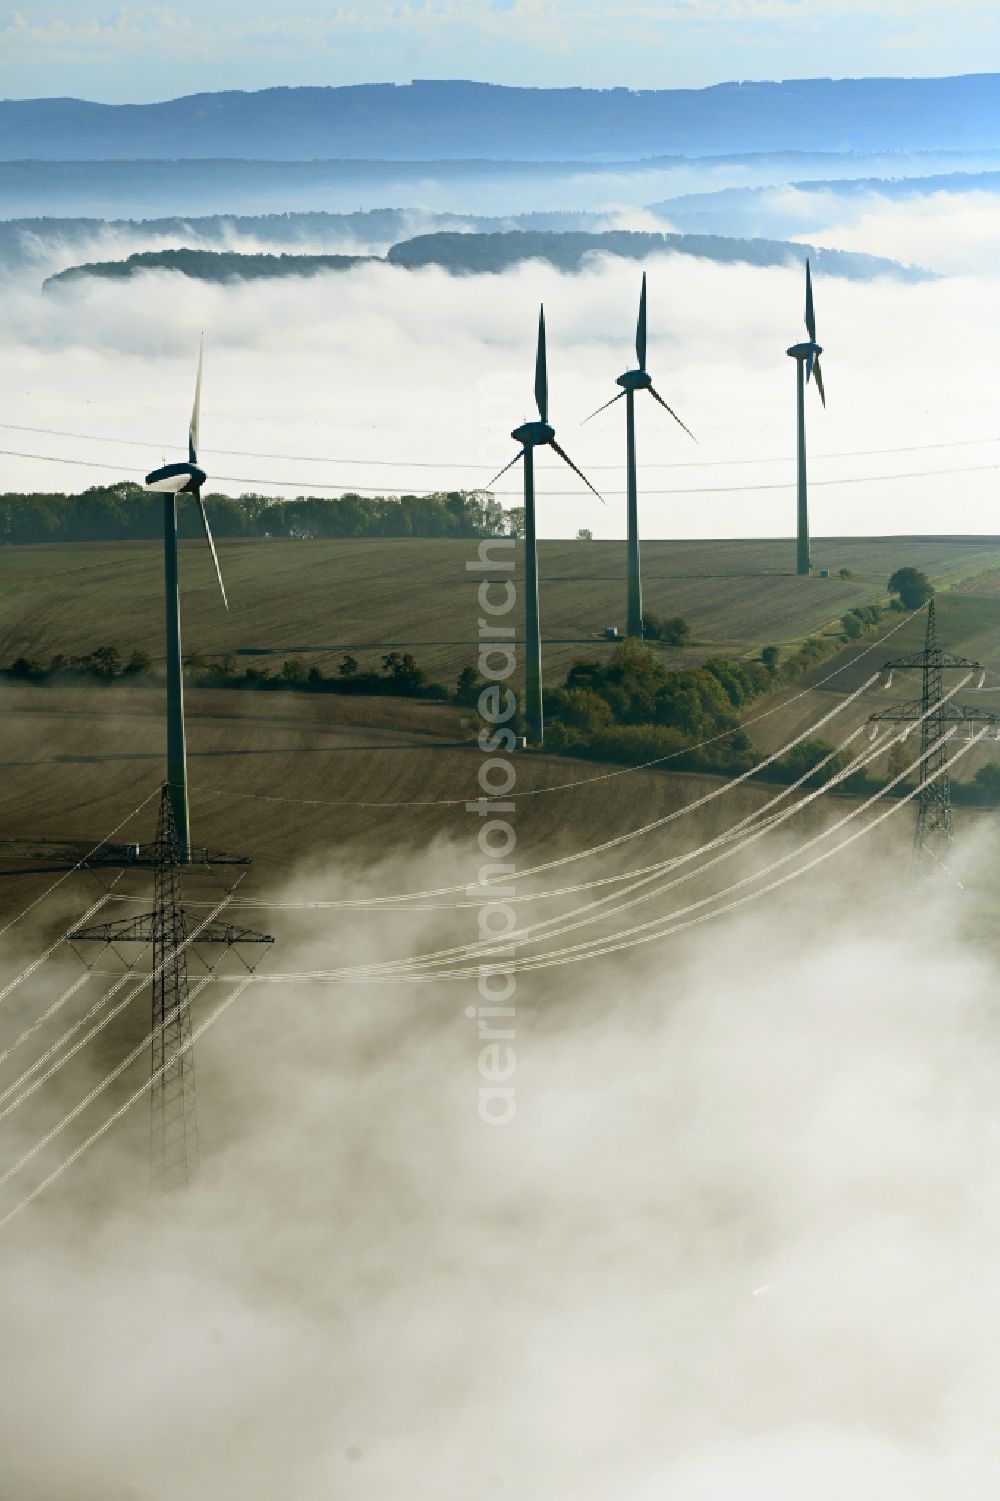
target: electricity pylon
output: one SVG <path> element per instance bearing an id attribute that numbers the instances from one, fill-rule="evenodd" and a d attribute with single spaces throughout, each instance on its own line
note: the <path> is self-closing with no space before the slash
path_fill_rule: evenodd
<path id="1" fill-rule="evenodd" d="M 151 1185 L 163 1191 L 186 1187 L 197 1174 L 199 1151 L 194 1062 L 187 955 L 189 947 L 205 943 L 223 945 L 228 950 L 243 944 L 271 945 L 273 937 L 214 920 L 200 929 L 192 942 L 187 914 L 182 903 L 180 868 L 185 858 L 178 836 L 171 785 L 163 784 L 155 844 L 154 910 L 150 913 L 73 931 L 69 939 L 106 943 L 136 942 L 152 945 L 151 1148 Z"/>
<path id="2" fill-rule="evenodd" d="M 942 652 L 937 635 L 934 599 L 929 602 L 924 650 L 883 664 L 890 676 L 896 670 L 919 670 L 922 674 L 921 698 L 869 715 L 869 723 L 920 724 L 920 760 L 918 770 L 917 810 L 912 865 L 913 880 L 922 879 L 932 861 L 950 871 L 954 845 L 950 776 L 946 765 L 949 758 L 946 737 L 961 727 L 970 729 L 974 725 L 996 726 L 1000 733 L 1000 713 L 944 700 L 943 672 L 954 670 L 983 673 L 982 663 Z"/>

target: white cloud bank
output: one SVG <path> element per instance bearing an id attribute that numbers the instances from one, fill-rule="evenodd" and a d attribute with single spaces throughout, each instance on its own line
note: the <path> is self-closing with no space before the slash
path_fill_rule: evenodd
<path id="1" fill-rule="evenodd" d="M 566 536 L 587 525 L 602 537 L 623 535 L 623 419 L 620 405 L 583 428 L 580 420 L 614 392 L 613 378 L 630 363 L 640 271 L 634 263 L 601 258 L 576 277 L 531 263 L 499 277 L 454 278 L 434 269 L 412 274 L 380 266 L 309 280 L 213 286 L 165 274 L 66 286 L 54 295 L 37 291 L 40 272 L 12 287 L 0 343 L 4 423 L 129 440 L 124 445 L 0 429 L 3 449 L 89 460 L 91 469 L 1 454 L 2 489 L 66 489 L 138 475 L 184 444 L 198 334 L 207 337 L 203 445 L 213 486 L 228 492 L 323 493 L 319 485 L 393 492 L 483 486 L 513 453 L 509 430 L 530 413 L 537 302 L 544 299 L 548 317 L 552 414 L 561 440 L 609 499 L 604 508 L 553 458 L 540 460 L 541 534 Z M 1000 318 L 1000 282 L 978 274 L 913 285 L 817 278 L 816 297 L 829 409 L 809 394 L 813 531 L 818 535 L 997 531 L 994 421 L 996 373 L 991 344 L 980 334 Z M 802 336 L 802 281 L 797 269 L 762 270 L 669 256 L 650 263 L 650 366 L 659 389 L 700 439 L 697 448 L 652 401 L 639 403 L 643 531 L 650 536 L 790 536 L 794 511 L 794 375 L 784 347 Z M 515 470 L 497 487 L 515 504 L 519 480 Z M 948 472 L 880 482 L 867 477 L 924 471 Z M 308 457 L 240 457 L 246 453 Z"/>

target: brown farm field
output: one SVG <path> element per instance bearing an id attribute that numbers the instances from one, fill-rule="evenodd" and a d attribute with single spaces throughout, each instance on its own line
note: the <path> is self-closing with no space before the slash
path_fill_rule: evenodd
<path id="1" fill-rule="evenodd" d="M 203 544 L 181 544 L 185 650 L 209 656 L 235 652 L 248 664 L 298 655 L 330 672 L 344 652 L 374 662 L 383 650 L 409 649 L 432 676 L 450 684 L 477 652 L 476 578 L 465 567 L 477 555 L 475 541 L 374 539 L 337 541 L 225 541 L 219 550 L 232 608 L 224 612 Z M 814 543 L 814 569 L 829 568 L 834 577 L 801 579 L 789 572 L 791 544 L 783 541 L 646 542 L 643 549 L 645 605 L 649 612 L 687 617 L 694 640 L 689 651 L 664 653 L 671 662 L 697 661 L 710 654 L 755 655 L 766 643 L 785 644 L 834 627 L 847 608 L 883 597 L 889 572 L 904 564 L 921 567 L 944 589 L 1000 567 L 1000 538 L 821 539 Z M 21 654 L 46 660 L 55 653 L 78 654 L 105 643 L 162 657 L 161 550 L 156 543 L 137 544 L 43 545 L 0 550 L 0 663 Z M 539 547 L 545 667 L 551 683 L 581 654 L 605 654 L 604 628 L 624 623 L 624 543 L 616 542 L 543 541 Z M 841 566 L 852 570 L 847 581 L 835 576 Z"/>
<path id="2" fill-rule="evenodd" d="M 268 965 L 283 971 L 404 955 L 475 935 L 475 916 L 435 912 L 288 910 L 279 901 L 392 893 L 473 881 L 480 863 L 477 816 L 468 810 L 481 760 L 455 707 L 400 699 L 190 689 L 186 699 L 194 842 L 253 858 L 232 918 L 267 929 L 279 940 Z M 35 900 L 39 903 L 0 937 L 0 986 L 33 959 L 104 892 L 113 869 L 72 871 L 75 861 L 124 819 L 117 841 L 150 841 L 165 753 L 162 686 L 19 685 L 0 681 L 0 930 Z M 422 543 L 238 544 L 222 551 L 234 609 L 224 615 L 199 548 L 185 548 L 185 624 L 188 649 L 288 654 L 314 643 L 311 659 L 332 667 L 341 651 L 407 646 L 435 673 L 447 678 L 474 655 L 475 609 L 465 565 L 473 547 Z M 777 571 L 787 547 L 773 543 L 651 544 L 645 549 L 647 596 L 652 610 L 687 614 L 698 640 L 689 657 L 720 650 L 754 654 L 765 641 L 790 642 L 827 627 L 852 602 L 878 598 L 890 568 L 915 562 L 938 581 L 941 636 L 950 650 L 980 657 L 992 672 L 980 701 L 1000 705 L 1000 581 L 1000 541 L 895 541 L 818 543 L 818 563 L 852 568 L 851 580 L 796 580 Z M 104 641 L 160 653 L 160 562 L 156 547 L 0 550 L 2 658 L 88 650 Z M 516 758 L 517 868 L 633 831 L 724 786 L 719 780 L 654 768 L 635 771 L 534 753 Z M 543 596 L 550 677 L 583 651 L 607 650 L 596 634 L 622 597 L 621 548 L 603 544 L 543 543 Z M 753 707 L 751 738 L 764 751 L 806 729 L 886 658 L 920 646 L 924 616 L 890 617 L 892 640 L 868 638 L 816 670 L 824 685 L 801 684 Z M 664 829 L 558 873 L 556 884 L 591 880 L 691 849 L 757 809 L 779 789 L 750 782 Z M 823 798 L 748 854 L 638 912 L 651 917 L 725 884 L 851 810 L 850 799 Z M 19 989 L 7 1006 L 3 1037 L 13 1037 L 81 975 L 80 957 L 64 947 Z M 149 1025 L 146 990 L 66 1073 L 67 1099 L 138 1043 Z M 152 872 L 141 864 L 125 872 L 100 918 L 128 916 L 150 905 Z M 864 844 L 905 873 L 912 834 L 912 813 L 904 809 Z M 218 901 L 227 868 L 185 874 L 185 898 L 199 914 Z M 197 1063 L 211 1098 L 227 1094 L 226 1049 L 215 1034 Z M 899 674 L 889 695 L 873 691 L 823 733 L 841 739 L 878 705 L 910 691 Z M 80 1119 L 79 1130 L 99 1121 L 149 1071 L 146 1055 Z M 520 1003 L 529 1012 L 573 983 L 573 969 L 527 978 Z M 74 1023 L 100 1001 L 115 959 L 104 957 L 67 1014 Z M 266 985 L 249 1003 L 263 1038 L 285 996 Z M 79 1181 L 88 1201 L 101 1202 L 106 1158 L 96 1153 Z M 147 1114 L 133 1111 L 122 1138 L 140 1165 L 146 1145 Z M 992 815 L 958 809 L 959 832 L 994 824 Z M 24 1121 L 26 1137 L 50 1120 L 41 1096 Z M 992 928 L 995 912 L 978 889 L 975 909 Z M 551 916 L 582 900 L 570 893 L 544 909 Z M 222 1138 L 225 1124 L 208 1113 L 206 1140 Z M 613 959 L 597 962 L 612 991 L 617 982 Z M 665 947 L 651 944 L 644 962 L 664 964 Z M 454 992 L 446 989 L 426 1003 L 448 1007 Z M 371 993 L 347 986 L 352 1001 L 367 1003 Z M 615 930 L 603 922 L 582 937 Z"/>
<path id="3" fill-rule="evenodd" d="M 196 839 L 219 849 L 244 846 L 286 867 L 331 847 L 362 861 L 393 848 L 420 850 L 466 824 L 462 800 L 475 795 L 476 757 L 457 709 L 411 701 L 192 689 L 188 693 L 189 752 Z M 204 653 L 241 652 L 251 661 L 300 653 L 332 670 L 342 650 L 368 654 L 404 646 L 446 681 L 476 655 L 474 578 L 465 571 L 476 544 L 378 541 L 337 543 L 236 543 L 222 549 L 233 608 L 223 612 L 202 548 L 183 548 L 185 647 Z M 778 572 L 788 545 L 770 542 L 648 543 L 644 555 L 648 607 L 687 615 L 697 644 L 667 660 L 693 660 L 713 652 L 754 655 L 769 640 L 787 644 L 827 628 L 850 603 L 878 597 L 893 566 L 921 565 L 936 579 L 942 640 L 954 651 L 981 658 L 993 674 L 978 702 L 1000 705 L 1000 539 L 892 539 L 818 541 L 816 566 L 850 567 L 850 579 L 800 579 Z M 158 783 L 162 770 L 162 689 L 4 686 L 0 831 L 9 874 L 0 882 L 0 907 L 9 910 L 46 883 L 46 872 L 96 840 Z M 10 548 L 0 551 L 0 659 L 88 650 L 104 641 L 161 655 L 160 553 L 156 545 Z M 522 845 L 532 852 L 599 840 L 653 818 L 698 779 L 669 775 L 669 768 L 630 772 L 540 754 L 518 761 Z M 609 650 L 598 632 L 622 601 L 621 545 L 552 541 L 541 548 L 546 667 L 550 683 L 579 655 Z M 885 659 L 920 646 L 922 617 L 895 617 L 892 641 L 864 640 L 816 670 L 821 686 L 802 684 L 753 707 L 751 739 L 768 751 L 805 730 Z M 875 708 L 918 691 L 899 673 L 889 694 L 875 690 L 830 727 L 842 737 Z M 962 763 L 965 776 L 993 752 L 985 746 Z M 403 809 L 374 805 L 407 801 L 434 804 Z M 576 790 L 542 791 L 565 783 L 584 783 Z M 738 793 L 753 807 L 757 792 Z"/>
<path id="4" fill-rule="evenodd" d="M 809 727 L 841 697 L 857 688 L 884 662 L 922 650 L 926 625 L 924 612 L 897 621 L 891 636 L 865 641 L 832 664 L 825 664 L 811 676 L 820 681 L 837 668 L 836 676 L 803 694 L 793 692 L 751 711 L 750 718 L 762 710 L 768 715 L 749 729 L 754 742 L 760 749 L 773 750 Z M 980 674 L 976 671 L 956 697 L 962 703 L 1000 713 L 1000 573 L 992 572 L 959 583 L 936 598 L 938 634 L 942 647 L 954 656 L 981 662 L 987 673 L 982 689 L 978 687 Z M 837 720 L 837 732 L 843 737 L 872 713 L 920 696 L 921 686 L 919 671 L 896 672 L 888 689 L 878 682 Z M 986 761 L 1000 761 L 1000 746 L 990 737 L 963 758 L 958 776 L 968 780 Z M 945 688 L 953 687 L 963 676 L 962 671 L 945 674 Z"/>

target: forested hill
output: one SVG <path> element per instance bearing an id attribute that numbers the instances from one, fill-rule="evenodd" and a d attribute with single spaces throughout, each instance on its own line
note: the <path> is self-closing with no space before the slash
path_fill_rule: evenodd
<path id="1" fill-rule="evenodd" d="M 675 252 L 721 262 L 773 266 L 804 262 L 807 256 L 827 274 L 863 281 L 881 274 L 908 280 L 924 279 L 932 274 L 882 257 L 822 248 L 791 241 L 731 238 L 713 235 L 612 230 L 594 233 L 514 230 L 500 233 L 472 234 L 441 232 L 418 236 L 391 247 L 387 257 L 390 263 L 411 268 L 438 264 L 456 273 L 499 272 L 524 260 L 543 259 L 565 271 L 579 271 L 586 255 L 598 252 L 640 260 L 662 252 Z"/>
<path id="2" fill-rule="evenodd" d="M 1000 74 L 982 74 L 948 78 L 807 79 L 778 82 L 729 82 L 702 89 L 653 90 L 507 87 L 460 80 L 418 80 L 408 85 L 372 84 L 344 87 L 273 88 L 251 93 L 229 90 L 140 105 L 104 105 L 70 98 L 0 101 L 0 157 L 5 160 L 212 157 L 280 159 L 441 157 L 608 158 L 635 155 L 638 142 L 644 154 L 679 152 L 697 155 L 736 150 L 911 150 L 1000 145 Z"/>
<path id="3" fill-rule="evenodd" d="M 315 275 L 327 271 L 345 271 L 376 258 L 350 255 L 309 255 L 223 252 L 191 249 L 167 250 L 135 253 L 123 260 L 89 263 L 68 268 L 49 279 L 46 284 L 90 277 L 119 279 L 130 277 L 143 270 L 172 270 L 196 279 L 208 281 L 251 280 L 261 278 Z"/>
<path id="4" fill-rule="evenodd" d="M 437 265 L 455 274 L 498 273 L 522 261 L 541 259 L 566 272 L 579 272 L 588 254 L 601 253 L 641 260 L 663 252 L 681 253 L 720 262 L 772 266 L 803 263 L 808 255 L 823 273 L 862 281 L 880 275 L 909 280 L 925 279 L 930 273 L 879 257 L 819 248 L 790 241 L 730 239 L 722 236 L 616 231 L 597 232 L 515 231 L 496 233 L 434 233 L 407 240 L 391 247 L 385 261 L 404 270 Z M 47 288 L 89 277 L 128 278 L 144 271 L 169 270 L 200 280 L 217 281 L 312 275 L 329 270 L 344 271 L 381 258 L 337 255 L 250 254 L 184 249 L 136 253 L 122 260 L 90 263 L 68 268 L 45 281 Z"/>

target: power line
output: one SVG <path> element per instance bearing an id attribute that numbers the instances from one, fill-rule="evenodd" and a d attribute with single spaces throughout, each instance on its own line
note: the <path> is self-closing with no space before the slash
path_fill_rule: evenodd
<path id="1" fill-rule="evenodd" d="M 345 458 L 326 455 L 293 454 L 240 449 L 205 448 L 207 454 L 297 462 L 333 463 L 345 466 L 415 469 L 473 470 L 482 474 L 483 464 L 448 460 L 434 461 L 402 461 L 377 458 Z M 983 438 L 811 454 L 811 460 L 836 459 L 917 452 L 983 445 L 1000 441 L 1000 434 Z M 133 439 L 10 423 L 0 422 L 0 430 L 57 436 L 79 440 L 135 447 L 170 449 L 175 446 L 175 440 Z M 677 469 L 729 467 L 757 464 L 787 463 L 791 457 L 787 453 L 770 457 L 755 457 L 708 460 L 644 463 L 644 469 Z M 593 471 L 617 471 L 620 464 L 588 465 Z"/>
<path id="2" fill-rule="evenodd" d="M 518 962 L 517 968 L 537 968 L 576 962 L 671 935 L 685 927 L 722 915 L 733 908 L 758 899 L 773 889 L 794 879 L 864 835 L 895 812 L 915 795 L 915 789 L 831 850 L 824 851 L 800 868 L 786 873 L 770 884 L 726 905 L 664 929 L 663 924 L 759 879 L 788 861 L 801 851 L 785 856 L 754 876 L 748 876 L 714 898 L 707 898 L 667 917 L 653 920 L 618 936 L 613 945 L 601 939 L 535 957 L 531 962 Z M 167 1058 L 151 1078 L 143 1082 L 113 1114 L 51 1172 L 0 1219 L 1 1230 L 70 1167 L 126 1113 L 128 1109 L 152 1087 L 165 1070 L 179 1061 L 181 1057 L 228 1008 L 255 978 L 249 975 L 201 1024 L 173 1055 Z M 0 1186 L 9 1181 L 116 1079 L 149 1043 L 147 1038 L 131 1052 L 71 1110 L 0 1177 Z M 262 976 L 263 982 L 317 980 L 328 982 L 336 977 L 336 971 Z M 807 849 L 863 813 L 887 788 L 882 790 L 860 808 L 848 814 L 831 829 L 809 841 Z M 408 981 L 458 977 L 462 971 L 433 976 L 402 976 Z M 212 976 L 205 976 L 195 990 L 208 984 Z M 971 747 L 967 744 L 949 765 Z"/>
<path id="3" fill-rule="evenodd" d="M 67 871 L 54 882 L 15 917 L 10 920 L 0 931 L 0 937 L 37 906 L 70 876 L 82 867 L 96 854 L 152 800 L 161 794 L 158 787 L 138 805 L 113 829 Z"/>
<path id="4" fill-rule="evenodd" d="M 168 1069 L 177 1063 L 180 1058 L 243 992 L 255 977 L 249 976 L 239 982 L 236 988 L 194 1031 L 183 1047 L 165 1061 L 115 1112 L 17 1204 L 0 1219 L 0 1231 L 71 1166 L 126 1113 L 133 1104 L 152 1088 Z M 76 1115 L 122 1071 L 124 1065 L 119 1065 L 108 1078 L 95 1088 L 57 1127 L 56 1132 Z M 57 1133 L 53 1132 L 16 1166 L 21 1166 Z M 215 977 L 207 975 L 197 982 L 195 994 Z M 131 1062 L 133 1054 L 125 1062 Z"/>
<path id="5" fill-rule="evenodd" d="M 386 493 L 385 487 L 323 482 L 307 479 L 285 479 L 226 475 L 212 476 L 217 482 L 256 486 L 273 486 L 296 489 L 301 495 L 311 491 L 364 492 L 378 496 Z M 864 484 L 932 477 L 940 477 L 997 471 L 1000 467 L 998 463 L 936 470 L 908 471 L 885 475 L 873 475 L 811 481 L 812 488 Z M 688 497 L 736 493 L 789 491 L 797 489 L 795 482 L 772 482 L 760 484 L 644 490 L 645 495 Z M 99 470 L 144 475 L 146 471 L 135 466 L 118 466 L 86 460 L 0 449 L 0 455 Z M 538 495 L 579 499 L 582 492 L 579 488 L 568 490 L 537 490 Z M 521 490 L 489 490 L 493 496 L 521 497 Z M 420 486 L 415 486 L 411 491 L 397 487 L 390 493 L 420 493 Z M 625 490 L 606 490 L 608 496 L 623 496 Z"/>
<path id="6" fill-rule="evenodd" d="M 663 938 L 752 902 L 797 878 L 872 831 L 913 798 L 918 790 L 914 789 L 831 849 L 820 852 L 805 864 L 742 897 L 679 923 L 674 919 L 696 911 L 745 886 L 752 885 L 805 851 L 801 850 L 784 855 L 763 870 L 745 878 L 721 892 L 664 917 L 650 920 L 614 937 L 614 941 L 595 939 L 518 962 L 517 969 L 547 968 L 595 958 Z M 125 1114 L 128 1109 L 157 1082 L 158 1075 L 177 1062 L 181 1056 L 215 1022 L 255 978 L 249 975 L 168 1059 L 111 1116 L 0 1220 L 1 1230 L 72 1165 Z M 117 1077 L 149 1042 L 148 1037 L 80 1101 L 68 1114 L 0 1178 L 0 1184 L 7 1182 Z M 807 843 L 806 850 L 854 820 L 908 774 L 908 767 L 866 802 Z M 263 976 L 263 982 L 316 980 L 327 981 L 338 977 L 335 971 Z M 453 971 L 438 975 L 402 976 L 405 980 L 458 978 L 463 972 Z M 966 744 L 941 770 L 947 770 L 971 748 L 975 741 Z M 212 976 L 206 976 L 196 989 L 208 983 Z M 481 966 L 470 973 L 482 974 Z"/>
<path id="7" fill-rule="evenodd" d="M 730 829 L 687 854 L 661 861 L 642 872 L 632 872 L 638 877 L 622 889 L 594 899 L 572 910 L 513 930 L 503 936 L 504 949 L 553 937 L 606 920 L 701 876 L 710 869 L 740 853 L 882 754 L 892 735 L 883 735 L 882 739 L 862 751 L 824 783 L 779 813 L 764 819 L 734 844 L 730 836 L 739 833 L 758 816 L 750 814 Z M 497 953 L 498 939 L 492 938 L 399 959 L 351 967 L 343 973 L 370 974 L 416 973 L 431 964 L 489 957 Z M 721 846 L 728 846 L 706 862 L 625 902 L 620 900 L 664 875 Z M 822 760 L 803 774 L 791 790 L 799 788 L 863 731 L 862 725 L 835 751 L 830 751 Z M 774 806 L 785 793 L 765 804 L 765 809 Z"/>
<path id="8" fill-rule="evenodd" d="M 797 693 L 759 714 L 743 719 L 734 727 L 690 746 L 632 765 L 566 782 L 505 794 L 505 800 L 521 799 L 574 788 L 639 772 L 713 745 L 769 717 L 822 687 L 874 651 L 916 617 L 927 606 L 920 606 L 913 616 L 904 618 L 879 637 L 877 641 L 859 651 L 844 663 Z M 280 796 L 206 788 L 199 785 L 191 789 L 208 795 L 237 797 L 246 800 L 277 802 L 316 807 L 415 807 L 464 805 L 468 798 L 454 799 L 373 801 L 310 799 L 297 799 Z"/>
<path id="9" fill-rule="evenodd" d="M 664 925 L 683 917 L 755 882 L 798 857 L 857 818 L 907 776 L 913 767 L 906 768 L 858 807 L 796 849 L 776 859 L 764 869 L 747 876 L 724 889 L 665 916 L 652 919 L 604 939 L 596 938 L 522 959 L 499 958 L 494 965 L 481 961 L 473 968 L 416 972 L 402 968 L 397 974 L 384 972 L 365 974 L 347 970 L 306 972 L 301 974 L 272 974 L 267 977 L 271 982 L 289 982 L 307 979 L 352 983 L 378 983 L 398 979 L 403 982 L 474 978 L 493 973 L 508 974 L 584 961 L 665 937 L 751 901 L 796 878 L 875 827 L 917 795 L 918 787 L 895 802 L 884 813 L 838 845 L 746 897 L 669 928 Z M 986 730 L 965 745 L 939 770 L 946 771 L 981 739 Z"/>

